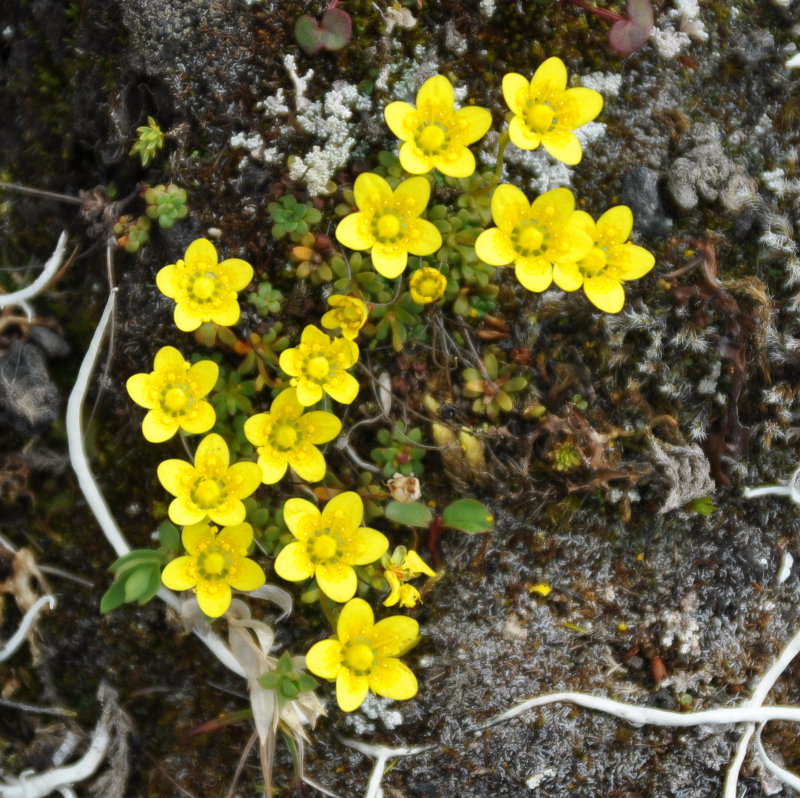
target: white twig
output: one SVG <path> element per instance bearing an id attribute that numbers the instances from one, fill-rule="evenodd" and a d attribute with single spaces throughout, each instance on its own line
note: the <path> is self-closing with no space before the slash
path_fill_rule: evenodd
<path id="1" fill-rule="evenodd" d="M 117 289 L 113 288 L 81 366 L 68 402 L 66 421 L 70 460 L 85 498 L 107 539 L 119 557 L 129 553 L 131 549 L 112 516 L 91 472 L 83 445 L 82 410 L 88 386 L 99 352 L 103 337 L 113 310 Z M 221 662 L 240 676 L 245 675 L 239 663 L 221 639 L 212 630 L 194 629 L 195 633 Z M 181 602 L 175 594 L 162 587 L 157 595 L 176 611 L 180 612 Z"/>
<path id="2" fill-rule="evenodd" d="M 33 311 L 25 301 L 36 296 L 49 282 L 62 264 L 67 240 L 66 232 L 62 232 L 52 255 L 43 268 L 39 277 L 26 287 L 15 292 L 7 294 L 0 294 L 0 309 L 10 306 L 19 306 L 24 309 L 29 320 L 33 320 Z"/>
<path id="3" fill-rule="evenodd" d="M 21 622 L 19 627 L 12 637 L 0 648 L 0 662 L 3 662 L 11 657 L 22 644 L 30 628 L 46 604 L 52 610 L 55 606 L 56 602 L 54 597 L 48 594 L 40 597 L 30 608 L 25 614 Z"/>
<path id="4" fill-rule="evenodd" d="M 365 755 L 376 759 L 364 798 L 378 798 L 380 794 L 380 786 L 387 760 L 387 759 L 414 755 L 435 748 L 433 744 L 423 746 L 390 748 L 380 745 L 373 745 L 347 738 L 339 737 L 343 743 Z"/>

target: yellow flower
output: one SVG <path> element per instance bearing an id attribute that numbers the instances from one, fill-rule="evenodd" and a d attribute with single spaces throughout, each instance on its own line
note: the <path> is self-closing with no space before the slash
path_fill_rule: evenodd
<path id="1" fill-rule="evenodd" d="M 437 574 L 430 568 L 414 550 L 407 551 L 404 546 L 397 546 L 391 557 L 384 556 L 382 563 L 384 570 L 384 576 L 390 588 L 390 595 L 383 601 L 384 606 L 393 606 L 397 604 L 406 607 L 414 607 L 421 599 L 419 591 L 412 586 L 404 583 L 423 574 L 433 577 Z"/>
<path id="2" fill-rule="evenodd" d="M 379 695 L 396 700 L 405 700 L 414 697 L 418 690 L 417 680 L 412 671 L 397 658 L 415 645 L 419 637 L 419 627 L 417 621 L 404 616 L 392 616 L 375 623 L 372 609 L 364 599 L 354 598 L 343 607 L 337 623 L 337 636 L 314 644 L 306 655 L 306 664 L 310 672 L 322 678 L 336 681 L 337 704 L 345 712 L 354 711 L 362 704 L 369 690 Z"/>
<path id="3" fill-rule="evenodd" d="M 216 418 L 213 408 L 203 399 L 212 389 L 217 382 L 219 370 L 217 364 L 207 359 L 190 365 L 174 347 L 164 346 L 155 355 L 153 372 L 132 375 L 126 382 L 127 390 L 134 402 L 149 410 L 142 423 L 143 436 L 150 442 L 163 442 L 172 437 L 179 428 L 190 434 L 199 434 L 208 431 L 214 425 Z"/>
<path id="4" fill-rule="evenodd" d="M 195 453 L 194 466 L 182 460 L 172 459 L 164 461 L 158 466 L 157 473 L 162 486 L 175 497 L 169 508 L 169 517 L 176 525 L 187 525 L 199 523 L 207 518 L 216 523 L 230 526 L 240 524 L 245 519 L 245 509 L 241 500 L 254 492 L 261 482 L 261 470 L 255 462 L 240 462 L 229 466 L 229 450 L 223 438 L 217 434 L 210 434 L 201 441 Z"/>
<path id="5" fill-rule="evenodd" d="M 594 242 L 593 248 L 579 262 L 557 264 L 554 268 L 554 282 L 565 291 L 573 291 L 583 286 L 587 298 L 599 309 L 608 313 L 617 313 L 622 309 L 625 297 L 622 281 L 641 278 L 652 269 L 656 259 L 648 250 L 628 242 L 633 226 L 633 214 L 627 206 L 615 206 L 604 213 L 595 223 L 589 214 L 578 210 L 575 215 L 578 223 Z"/>
<path id="6" fill-rule="evenodd" d="M 231 604 L 231 588 L 243 591 L 255 590 L 265 584 L 266 579 L 262 568 L 255 562 L 246 557 L 253 540 L 253 530 L 249 523 L 243 523 L 226 527 L 218 532 L 217 528 L 206 523 L 197 523 L 184 527 L 182 534 L 182 542 L 189 555 L 179 557 L 167 564 L 162 574 L 162 582 L 170 589 L 180 591 L 191 589 L 195 590 L 200 608 L 208 617 L 220 617 Z"/>
<path id="7" fill-rule="evenodd" d="M 296 539 L 282 549 L 275 562 L 275 572 L 288 581 L 299 581 L 315 576 L 320 589 L 335 602 L 346 602 L 355 595 L 358 580 L 352 565 L 366 565 L 380 559 L 388 547 L 388 539 L 376 530 L 361 526 L 364 514 L 363 501 L 357 493 L 351 491 L 338 494 L 326 504 L 321 513 L 315 505 L 303 499 L 293 498 L 286 501 L 283 511 L 285 523 Z"/>
<path id="8" fill-rule="evenodd" d="M 394 134 L 404 142 L 400 148 L 399 155 L 402 168 L 412 174 L 424 174 L 436 168 L 444 174 L 453 177 L 469 177 L 475 170 L 475 158 L 466 145 L 474 143 L 484 136 L 491 125 L 492 118 L 488 110 L 474 105 L 455 110 L 453 87 L 448 79 L 440 74 L 427 79 L 416 96 L 416 108 L 405 102 L 393 102 L 385 107 L 386 122 Z"/>
<path id="9" fill-rule="evenodd" d="M 316 445 L 330 441 L 338 435 L 342 427 L 341 421 L 330 412 L 316 411 L 304 414 L 304 406 L 298 402 L 295 389 L 288 389 L 281 392 L 272 403 L 269 413 L 261 413 L 247 419 L 244 425 L 245 437 L 256 447 L 259 456 L 258 463 L 262 473 L 262 481 L 266 484 L 273 484 L 282 479 L 289 465 L 302 479 L 312 482 L 321 480 L 325 476 L 326 462 Z"/>
<path id="10" fill-rule="evenodd" d="M 509 135 L 512 142 L 521 149 L 530 150 L 538 148 L 540 144 L 555 158 L 569 165 L 580 163 L 582 156 L 581 143 L 572 131 L 593 120 L 602 110 L 603 98 L 598 92 L 585 88 L 567 88 L 567 72 L 564 64 L 557 56 L 546 60 L 539 66 L 530 82 L 522 74 L 512 73 L 504 75 L 502 86 L 505 101 L 514 115 L 509 125 Z"/>
<path id="11" fill-rule="evenodd" d="M 211 321 L 223 326 L 233 326 L 241 315 L 236 293 L 248 285 L 253 276 L 252 266 L 244 260 L 232 258 L 219 262 L 217 252 L 213 244 L 201 237 L 190 244 L 183 259 L 174 264 L 166 266 L 159 271 L 156 277 L 157 286 L 162 293 L 176 301 L 174 320 L 177 328 L 188 333 L 199 327 L 201 323 Z"/>
<path id="12" fill-rule="evenodd" d="M 514 263 L 516 276 L 522 285 L 530 291 L 542 292 L 551 285 L 553 264 L 572 263 L 585 257 L 592 248 L 592 238 L 579 226 L 574 210 L 574 196 L 567 188 L 559 188 L 545 193 L 529 204 L 523 192 L 512 185 L 502 184 L 493 193 L 491 201 L 492 216 L 497 226 L 481 233 L 475 243 L 476 253 L 481 260 L 491 265 L 498 266 Z"/>
<path id="13" fill-rule="evenodd" d="M 343 245 L 355 250 L 371 250 L 372 263 L 377 271 L 386 278 L 395 278 L 405 270 L 409 253 L 420 256 L 428 255 L 437 251 L 442 245 L 441 234 L 431 222 L 418 218 L 427 206 L 430 196 L 430 186 L 426 178 L 415 177 L 402 181 L 394 191 L 382 177 L 373 173 L 363 173 L 357 177 L 354 186 L 355 200 L 359 211 L 346 216 L 339 224 L 336 230 L 336 237 Z"/>
<path id="14" fill-rule="evenodd" d="M 447 284 L 447 279 L 439 270 L 429 267 L 422 267 L 413 272 L 409 281 L 409 288 L 412 299 L 418 304 L 428 304 L 439 300 L 444 294 Z"/>
<path id="15" fill-rule="evenodd" d="M 343 337 L 353 341 L 368 319 L 368 309 L 366 304 L 359 298 L 347 295 L 330 295 L 327 300 L 332 309 L 327 312 L 322 316 L 321 323 L 323 327 L 333 330 L 339 328 Z"/>
<path id="16" fill-rule="evenodd" d="M 344 338 L 334 340 L 313 325 L 308 325 L 303 330 L 300 343 L 297 347 L 284 350 L 280 356 L 279 363 L 282 370 L 292 378 L 290 384 L 296 388 L 298 402 L 304 406 L 310 406 L 321 400 L 325 392 L 335 400 L 344 404 L 349 404 L 355 399 L 359 388 L 357 380 L 345 371 L 357 362 L 360 351 L 355 343 Z"/>

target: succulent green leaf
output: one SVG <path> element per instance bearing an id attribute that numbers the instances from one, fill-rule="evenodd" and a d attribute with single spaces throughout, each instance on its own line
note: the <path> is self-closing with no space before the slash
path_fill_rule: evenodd
<path id="1" fill-rule="evenodd" d="M 475 499 L 466 498 L 457 500 L 446 507 L 441 514 L 444 526 L 462 531 L 469 534 L 473 534 L 492 531 L 494 524 L 494 519 L 486 507 Z"/>
<path id="2" fill-rule="evenodd" d="M 385 516 L 392 521 L 414 527 L 423 528 L 427 528 L 433 519 L 432 510 L 419 502 L 401 503 L 394 501 L 390 501 L 385 508 Z"/>

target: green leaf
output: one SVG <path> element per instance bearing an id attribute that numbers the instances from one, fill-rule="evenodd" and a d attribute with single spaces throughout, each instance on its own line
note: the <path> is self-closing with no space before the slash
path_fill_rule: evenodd
<path id="1" fill-rule="evenodd" d="M 300 692 L 309 692 L 314 690 L 319 686 L 319 682 L 314 677 L 306 673 L 302 673 L 296 682 Z"/>
<path id="2" fill-rule="evenodd" d="M 141 566 L 129 572 L 124 581 L 124 593 L 126 602 L 131 602 L 140 598 L 146 591 L 150 584 L 153 571 L 150 566 Z"/>
<path id="3" fill-rule="evenodd" d="M 282 675 L 286 676 L 294 673 L 294 668 L 291 657 L 288 652 L 284 652 L 278 661 L 276 668 L 276 672 Z"/>
<path id="4" fill-rule="evenodd" d="M 714 513 L 717 509 L 717 507 L 709 496 L 694 499 L 686 505 L 686 509 L 690 511 L 704 516 L 708 516 Z"/>
<path id="5" fill-rule="evenodd" d="M 160 552 L 156 550 L 146 549 L 137 550 L 132 551 L 115 561 L 108 569 L 118 577 L 118 578 L 128 571 L 141 566 L 153 566 L 160 567 L 162 561 L 162 557 Z"/>
<path id="6" fill-rule="evenodd" d="M 279 686 L 278 691 L 279 695 L 284 698 L 290 700 L 296 699 L 298 697 L 299 693 L 297 686 L 289 678 L 283 678 Z"/>
<path id="7" fill-rule="evenodd" d="M 155 568 L 150 571 L 150 580 L 147 586 L 139 595 L 138 600 L 140 604 L 145 604 L 154 598 L 161 586 L 161 576 L 160 569 Z"/>
<path id="8" fill-rule="evenodd" d="M 101 599 L 100 604 L 100 613 L 104 614 L 113 610 L 125 603 L 125 583 L 121 580 L 116 580 L 108 589 Z"/>
<path id="9" fill-rule="evenodd" d="M 277 690 L 283 679 L 281 675 L 275 672 L 268 672 L 259 677 L 259 682 L 265 689 L 272 690 Z"/>
<path id="10" fill-rule="evenodd" d="M 181 549 L 181 538 L 180 533 L 175 525 L 168 521 L 163 521 L 158 528 L 158 534 L 160 543 L 163 549 L 170 552 L 174 552 Z"/>
<path id="11" fill-rule="evenodd" d="M 385 506 L 385 515 L 389 520 L 414 527 L 427 528 L 433 519 L 432 511 L 426 506 L 418 502 L 402 503 L 391 501 Z"/>
<path id="12" fill-rule="evenodd" d="M 494 519 L 485 506 L 476 500 L 467 498 L 458 500 L 450 504 L 443 510 L 442 517 L 444 526 L 472 534 L 492 531 L 494 524 Z"/>

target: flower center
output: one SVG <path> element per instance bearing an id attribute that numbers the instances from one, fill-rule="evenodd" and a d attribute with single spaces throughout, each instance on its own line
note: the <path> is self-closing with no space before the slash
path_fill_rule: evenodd
<path id="1" fill-rule="evenodd" d="M 193 498 L 198 507 L 202 509 L 206 509 L 217 506 L 220 502 L 223 496 L 222 487 L 217 479 L 203 478 L 195 489 Z"/>
<path id="2" fill-rule="evenodd" d="M 194 281 L 192 288 L 192 292 L 197 299 L 203 301 L 207 300 L 212 297 L 216 290 L 216 282 L 214 276 L 207 273 L 207 274 L 197 277 Z"/>
<path id="3" fill-rule="evenodd" d="M 603 270 L 607 264 L 606 254 L 600 248 L 595 246 L 579 264 L 582 271 L 587 274 L 594 275 Z"/>
<path id="4" fill-rule="evenodd" d="M 394 239 L 400 231 L 401 225 L 400 220 L 396 214 L 392 213 L 384 213 L 379 216 L 376 221 L 376 237 L 380 240 L 387 240 Z"/>
<path id="5" fill-rule="evenodd" d="M 179 415 L 186 409 L 189 403 L 189 398 L 185 390 L 180 387 L 172 387 L 165 392 L 162 404 L 164 410 L 168 413 L 174 415 Z"/>
<path id="6" fill-rule="evenodd" d="M 362 316 L 362 311 L 358 306 L 352 305 L 347 305 L 342 308 L 342 316 L 345 321 L 350 324 L 356 324 L 361 322 Z"/>
<path id="7" fill-rule="evenodd" d="M 415 140 L 418 147 L 427 155 L 433 155 L 439 153 L 442 149 L 447 139 L 447 134 L 445 130 L 437 124 L 433 123 L 424 126 L 421 131 L 417 133 Z"/>
<path id="8" fill-rule="evenodd" d="M 362 673 L 369 670 L 373 664 L 375 658 L 372 648 L 365 643 L 361 642 L 357 642 L 347 646 L 344 656 L 344 663 L 346 667 L 353 671 Z"/>
<path id="9" fill-rule="evenodd" d="M 555 117 L 555 112 L 549 105 L 541 103 L 535 103 L 526 109 L 526 121 L 529 127 L 534 131 L 538 133 L 545 133 L 549 131 L 553 125 Z"/>
<path id="10" fill-rule="evenodd" d="M 338 548 L 338 544 L 335 538 L 328 534 L 321 534 L 312 541 L 309 553 L 314 560 L 319 561 L 327 561 L 333 558 L 337 554 Z"/>
<path id="11" fill-rule="evenodd" d="M 307 374 L 311 379 L 319 381 L 326 379 L 330 373 L 330 365 L 328 359 L 324 356 L 318 355 L 311 358 L 307 361 L 305 370 Z"/>
<path id="12" fill-rule="evenodd" d="M 510 239 L 519 254 L 525 257 L 529 257 L 537 252 L 541 249 L 544 238 L 543 234 L 539 228 L 533 224 L 531 220 L 525 220 L 515 227 Z"/>
<path id="13" fill-rule="evenodd" d="M 285 422 L 276 425 L 272 432 L 271 436 L 273 445 L 277 448 L 288 450 L 294 446 L 298 438 L 297 429 L 291 423 Z"/>
<path id="14" fill-rule="evenodd" d="M 210 546 L 197 556 L 197 567 L 199 575 L 204 579 L 211 581 L 218 581 L 223 579 L 229 574 L 232 563 L 232 559 L 231 555 L 220 547 L 216 546 Z"/>

